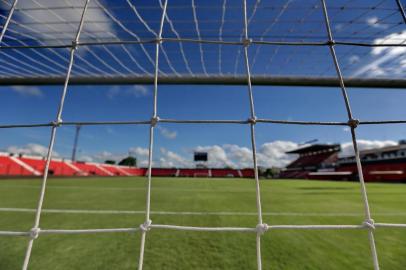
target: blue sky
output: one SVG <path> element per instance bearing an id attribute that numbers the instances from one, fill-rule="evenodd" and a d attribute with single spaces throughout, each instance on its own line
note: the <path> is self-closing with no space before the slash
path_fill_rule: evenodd
<path id="1" fill-rule="evenodd" d="M 247 119 L 249 114 L 247 91 L 246 87 L 191 86 L 161 86 L 159 90 L 158 111 L 161 118 L 188 119 Z M 150 119 L 152 107 L 152 90 L 150 86 L 92 87 L 71 86 L 63 115 L 63 121 L 140 120 Z M 346 121 L 346 113 L 340 90 L 335 88 L 254 87 L 254 94 L 257 116 L 262 118 L 298 120 Z M 212 125 L 160 124 L 156 138 L 157 159 L 160 155 L 160 149 L 164 148 L 186 158 L 191 158 L 192 150 L 199 146 L 225 145 L 229 144 L 250 148 L 249 129 L 247 125 Z M 57 102 L 60 92 L 60 87 L 43 87 L 18 90 L 11 88 L 1 88 L 0 96 L 2 111 L 0 123 L 38 123 L 51 121 L 55 115 Z M 103 152 L 110 152 L 112 157 L 125 155 L 131 148 L 146 148 L 148 143 L 148 126 L 101 126 L 99 127 L 84 127 L 81 133 L 79 149 L 81 157 L 90 156 L 97 158 Z M 362 120 L 385 119 L 404 119 L 406 115 L 403 104 L 406 99 L 406 92 L 401 90 L 379 89 L 372 90 L 364 89 L 350 89 L 350 97 L 355 117 Z M 275 141 L 300 143 L 317 138 L 320 142 L 343 143 L 350 141 L 350 134 L 345 127 L 326 127 L 258 124 L 256 128 L 258 146 Z M 6 150 L 11 146 L 24 146 L 31 144 L 47 145 L 49 137 L 49 128 L 3 129 L 0 147 Z M 406 125 L 387 125 L 385 126 L 362 126 L 358 129 L 359 139 L 372 141 L 396 141 L 403 138 L 406 133 Z M 74 133 L 74 127 L 63 127 L 58 130 L 57 142 L 55 150 L 60 156 L 70 157 Z"/>
<path id="2" fill-rule="evenodd" d="M 154 160 L 158 166 L 191 166 L 192 152 L 197 149 L 208 151 L 213 160 L 212 166 L 250 167 L 250 135 L 248 125 L 190 125 L 160 124 L 157 130 Z M 152 87 L 147 85 L 123 86 L 69 86 L 62 119 L 66 121 L 103 121 L 148 120 L 152 112 Z M 161 118 L 188 119 L 246 119 L 250 116 L 247 86 L 177 86 L 159 85 L 158 113 Z M 257 117 L 283 120 L 346 121 L 347 117 L 340 88 L 254 86 L 254 98 Z M 264 40 L 325 41 L 326 37 L 319 1 L 277 1 L 270 4 L 264 1 L 248 1 L 249 32 L 254 38 Z M 375 43 L 388 42 L 400 42 L 406 40 L 406 30 L 394 1 L 358 1 L 328 1 L 333 32 L 337 40 Z M 163 36 L 176 37 L 175 29 L 180 36 L 192 38 L 238 40 L 242 33 L 241 3 L 232 1 L 196 1 L 197 27 L 190 1 L 170 1 Z M 335 76 L 333 63 L 326 47 L 290 47 L 253 45 L 249 49 L 250 64 L 253 74 L 275 76 Z M 160 74 L 187 73 L 186 63 L 190 65 L 193 74 L 207 73 L 212 74 L 244 74 L 243 55 L 239 46 L 211 45 L 164 43 L 160 56 Z M 317 139 L 322 143 L 341 143 L 345 151 L 349 151 L 350 134 L 348 128 L 258 124 L 256 130 L 261 166 L 284 166 L 291 158 L 282 153 L 308 140 Z M 79 159 L 102 161 L 109 158 L 118 160 L 131 152 L 145 164 L 148 141 L 148 126 L 100 126 L 82 128 L 79 145 Z M 154 70 L 146 55 L 153 56 L 154 45 L 129 45 L 124 48 L 117 46 L 79 48 L 72 76 L 83 75 L 84 71 L 91 75 L 114 76 L 141 75 Z M 4 45 L 41 44 L 69 43 L 76 26 L 65 23 L 54 24 L 57 19 L 76 21 L 81 9 L 56 11 L 58 16 L 44 12 L 24 10 L 33 6 L 28 4 L 17 11 L 4 40 Z M 24 87 L 0 87 L 0 124 L 49 122 L 54 120 L 62 86 Z M 94 1 L 89 12 L 82 36 L 83 41 L 149 38 L 153 35 L 135 15 L 131 7 L 134 1 Z M 405 48 L 367 48 L 337 47 L 337 54 L 345 76 L 368 77 L 403 78 L 406 73 Z M 389 89 L 349 89 L 348 91 L 355 118 L 362 120 L 406 119 L 405 103 L 406 91 Z M 0 56 L 4 64 L 0 69 L 0 76 L 22 75 L 38 75 L 63 76 L 68 54 L 66 49 L 44 50 L 38 49 L 19 53 L 15 50 L 1 51 Z M 50 128 L 0 129 L 0 150 L 42 155 L 49 140 Z M 395 143 L 400 139 L 406 139 L 406 125 L 386 125 L 382 126 L 362 126 L 357 129 L 361 147 L 377 147 Z M 157 31 L 160 11 L 158 1 L 137 2 L 137 11 L 153 31 Z M 70 157 L 75 127 L 64 127 L 58 129 L 55 151 L 59 157 Z M 59 1 L 42 1 L 44 6 L 59 6 Z M 6 14 L 7 6 L 2 2 L 0 13 Z M 82 1 L 72 1 L 78 8 Z M 104 21 L 96 27 L 94 21 Z M 20 23 L 24 23 L 28 26 L 22 29 Z"/>

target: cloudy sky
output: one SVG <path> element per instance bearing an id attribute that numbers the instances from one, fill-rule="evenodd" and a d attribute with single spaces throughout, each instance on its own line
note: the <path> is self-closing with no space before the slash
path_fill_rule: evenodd
<path id="1" fill-rule="evenodd" d="M 245 125 L 158 124 L 153 158 L 156 166 L 193 166 L 192 157 L 195 150 L 209 152 L 210 166 L 250 167 L 252 163 L 249 127 Z M 70 86 L 62 118 L 66 121 L 103 121 L 148 120 L 152 115 L 152 87 L 147 85 L 131 86 Z M 169 86 L 161 85 L 158 96 L 158 113 L 161 118 L 186 119 L 224 119 L 245 120 L 250 116 L 247 86 Z M 346 113 L 340 88 L 254 86 L 253 92 L 257 117 L 283 120 L 346 121 Z M 331 8 L 333 30 L 339 40 L 347 38 L 370 43 L 401 42 L 406 41 L 406 30 L 394 1 L 334 1 Z M 248 1 L 251 34 L 258 39 L 271 40 L 286 33 L 286 27 L 296 26 L 284 40 L 326 40 L 320 10 L 312 4 L 302 7 L 304 1 L 276 1 L 272 8 L 259 1 Z M 241 22 L 236 23 L 233 19 L 240 18 L 241 6 L 219 1 L 215 2 L 215 11 L 208 9 L 206 2 L 196 1 L 195 15 L 189 1 L 174 1 L 174 7 L 169 6 L 163 35 L 209 38 L 221 36 L 225 39 L 239 38 L 240 34 L 232 35 L 234 24 L 241 29 Z M 285 166 L 292 158 L 284 153 L 309 140 L 318 139 L 318 143 L 341 143 L 344 154 L 351 154 L 350 134 L 348 128 L 258 124 L 256 127 L 259 165 L 264 166 Z M 147 8 L 134 9 L 134 0 L 113 2 L 128 9 L 108 9 L 114 5 L 112 1 L 94 1 L 83 36 L 84 40 L 149 37 L 157 28 L 157 13 Z M 78 156 L 82 160 L 103 161 L 107 159 L 119 160 L 129 154 L 137 156 L 141 166 L 146 166 L 148 138 L 148 126 L 85 126 L 81 131 Z M 253 46 L 248 53 L 253 74 L 327 76 L 335 76 L 332 62 L 326 48 L 291 48 Z M 231 48 L 190 45 L 167 44 L 163 46 L 161 52 L 161 73 L 210 73 L 243 74 L 244 68 L 240 48 L 235 46 Z M 0 124 L 49 122 L 54 119 L 61 92 L 61 86 L 22 87 L 0 87 Z M 130 47 L 93 48 L 79 49 L 74 68 L 74 75 L 86 73 L 100 75 L 111 74 L 126 75 L 145 74 L 153 70 L 147 55 L 153 56 L 153 47 Z M 406 73 L 406 48 L 349 48 L 337 47 L 338 55 L 345 77 L 372 77 L 403 78 Z M 35 1 L 17 12 L 4 41 L 5 45 L 35 42 L 61 42 L 72 37 L 74 27 L 59 23 L 47 30 L 55 39 L 50 39 L 37 21 L 77 20 L 81 9 L 50 14 L 42 12 L 30 13 L 23 9 L 59 3 L 52 1 Z M 406 119 L 406 91 L 390 89 L 353 89 L 348 89 L 354 116 L 361 120 Z M 30 51 L 19 54 L 15 51 L 0 53 L 4 65 L 0 68 L 1 76 L 28 74 L 33 75 L 63 75 L 67 51 Z M 40 155 L 45 155 L 50 133 L 50 128 L 27 128 L 23 129 L 3 129 L 0 133 L 0 150 Z M 386 125 L 382 126 L 362 126 L 357 129 L 361 149 L 392 145 L 406 137 L 406 125 Z M 69 158 L 71 154 L 75 127 L 62 127 L 58 129 L 54 156 Z M 305 18 L 302 22 L 289 25 L 295 17 Z M 365 12 L 364 6 L 377 6 L 374 11 Z M 2 2 L 0 13 L 6 15 L 7 6 Z M 138 22 L 128 23 L 128 16 L 133 16 Z M 70 1 L 79 7 L 83 1 Z M 23 29 L 17 22 L 24 23 L 29 27 Z M 140 18 L 144 19 L 151 28 L 147 28 Z M 107 21 L 97 25 L 91 21 Z M 200 23 L 196 29 L 194 18 Z M 24 37 L 17 34 L 24 29 Z M 303 39 L 299 33 L 307 33 Z M 141 7 L 152 3 L 146 1 Z"/>

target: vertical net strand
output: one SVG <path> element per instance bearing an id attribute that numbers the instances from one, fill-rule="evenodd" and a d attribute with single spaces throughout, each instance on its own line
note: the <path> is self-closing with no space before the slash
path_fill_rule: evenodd
<path id="1" fill-rule="evenodd" d="M 252 151 L 254 171 L 254 175 L 256 188 L 256 203 L 258 218 L 257 230 L 256 239 L 256 248 L 257 266 L 258 270 L 262 270 L 261 244 L 261 236 L 264 232 L 263 228 L 266 228 L 266 224 L 263 224 L 262 215 L 262 209 L 260 195 L 260 188 L 258 171 L 257 160 L 256 148 L 255 135 L 255 127 L 256 122 L 255 109 L 254 104 L 250 70 L 248 52 L 248 48 L 251 43 L 248 34 L 247 4 L 245 0 L 243 0 L 244 26 L 244 40 L 243 44 L 244 56 L 246 71 L 248 92 L 249 96 L 250 108 L 250 134 Z"/>
<path id="2" fill-rule="evenodd" d="M 12 7 L 10 8 L 9 13 L 6 20 L 5 25 L 4 23 L 3 28 L 0 35 L 0 46 L 8 27 L 16 7 L 18 2 L 18 0 L 14 0 Z"/>
<path id="3" fill-rule="evenodd" d="M 359 123 L 359 121 L 353 118 L 353 117 L 349 100 L 343 77 L 337 57 L 336 52 L 334 46 L 334 41 L 330 23 L 328 13 L 326 2 L 325 0 L 321 0 L 322 4 L 323 16 L 324 14 L 325 25 L 329 40 L 329 47 L 332 59 L 336 70 L 337 76 L 339 80 L 341 90 L 344 100 L 348 116 L 348 124 L 351 130 L 351 135 L 352 141 L 356 162 L 360 185 L 361 193 L 363 201 L 365 219 L 364 224 L 369 225 L 368 235 L 373 263 L 375 270 L 379 270 L 379 264 L 373 230 L 374 229 L 373 222 L 371 216 L 367 193 L 363 175 L 362 167 L 357 141 L 356 134 L 355 130 Z"/>
<path id="4" fill-rule="evenodd" d="M 86 0 L 82 13 L 79 25 L 74 39 L 72 45 L 70 52 L 69 64 L 67 70 L 65 81 L 61 97 L 55 121 L 51 129 L 51 134 L 47 154 L 43 177 L 40 192 L 38 203 L 36 210 L 34 225 L 31 231 L 31 237 L 28 243 L 26 251 L 22 269 L 24 270 L 28 269 L 28 267 L 32 251 L 33 244 L 35 239 L 38 238 L 40 229 L 39 227 L 43 203 L 44 200 L 49 168 L 51 162 L 54 145 L 55 144 L 56 132 L 57 127 L 63 122 L 61 118 L 66 95 L 67 93 L 69 81 L 73 65 L 74 59 L 74 55 L 76 50 L 80 35 L 81 29 L 82 31 L 85 16 L 88 6 L 90 0 Z"/>
<path id="5" fill-rule="evenodd" d="M 150 215 L 151 191 L 152 175 L 153 150 L 154 138 L 154 129 L 159 120 L 157 113 L 157 104 L 158 86 L 159 64 L 159 54 L 161 46 L 162 40 L 162 35 L 165 17 L 166 12 L 168 3 L 168 0 L 165 0 L 162 9 L 162 14 L 160 22 L 160 28 L 156 38 L 155 57 L 155 67 L 154 82 L 153 105 L 153 110 L 150 127 L 149 138 L 148 163 L 148 173 L 146 201 L 146 208 L 145 223 L 140 226 L 142 232 L 141 237 L 140 253 L 139 258 L 139 262 L 138 269 L 141 270 L 143 269 L 143 265 L 145 249 L 146 233 L 148 231 L 151 224 Z"/>
<path id="6" fill-rule="evenodd" d="M 400 13 L 403 19 L 403 21 L 406 25 L 406 13 L 404 8 L 403 5 L 400 0 L 396 0 L 397 5 Z"/>

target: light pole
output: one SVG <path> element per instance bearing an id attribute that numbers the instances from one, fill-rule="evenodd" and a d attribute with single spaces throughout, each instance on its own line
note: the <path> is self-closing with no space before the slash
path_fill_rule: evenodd
<path id="1" fill-rule="evenodd" d="M 72 157 L 71 158 L 72 162 L 76 161 L 76 155 L 78 142 L 80 130 L 81 129 L 81 125 L 77 124 L 79 125 L 76 125 L 76 129 L 74 141 L 72 153 Z"/>

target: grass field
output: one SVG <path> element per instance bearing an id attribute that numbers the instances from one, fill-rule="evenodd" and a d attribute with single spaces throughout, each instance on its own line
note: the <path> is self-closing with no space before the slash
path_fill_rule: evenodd
<path id="1" fill-rule="evenodd" d="M 138 227 L 144 220 L 146 182 L 144 178 L 94 178 L 90 179 L 49 179 L 44 207 L 47 211 L 43 214 L 40 227 L 44 229 L 72 229 L 95 228 Z M 152 223 L 200 226 L 256 226 L 255 182 L 248 180 L 212 179 L 172 179 L 154 178 L 152 186 Z M 265 224 L 361 224 L 363 220 L 363 210 L 358 183 L 324 182 L 319 181 L 265 180 L 260 183 Z M 263 269 L 373 269 L 366 230 L 325 231 L 279 230 L 267 232 L 262 238 Z M 255 234 L 241 233 L 193 232 L 152 230 L 148 233 L 145 257 L 145 269 L 256 269 Z M 44 235 L 35 240 L 30 269 L 137 269 L 140 240 L 139 233 L 115 233 L 110 234 L 76 235 Z M 33 224 L 34 212 L 28 210 L 36 207 L 40 184 L 40 180 L 1 180 L 0 185 L 0 230 L 29 230 Z M 373 217 L 376 222 L 387 222 L 406 223 L 406 185 L 394 184 L 367 184 Z M 406 269 L 406 230 L 378 228 L 376 232 L 377 249 L 382 269 Z M 0 237 L 0 270 L 21 269 L 27 241 L 25 237 Z M 65 210 L 82 210 L 69 212 Z"/>

